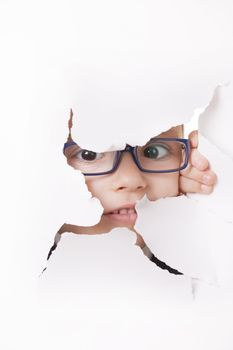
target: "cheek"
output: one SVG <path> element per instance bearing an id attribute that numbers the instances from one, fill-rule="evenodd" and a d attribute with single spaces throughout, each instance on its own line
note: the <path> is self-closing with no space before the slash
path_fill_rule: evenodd
<path id="1" fill-rule="evenodd" d="M 108 180 L 104 178 L 92 177 L 85 177 L 85 180 L 88 190 L 91 192 L 92 196 L 97 198 L 102 202 L 106 195 L 106 193 L 108 193 L 110 188 L 110 184 Z"/>
<path id="2" fill-rule="evenodd" d="M 154 200 L 165 197 L 177 196 L 179 193 L 179 173 L 173 173 L 169 174 L 149 174 L 145 177 L 147 177 L 147 191 L 146 193 L 149 200 Z"/>
<path id="3" fill-rule="evenodd" d="M 67 158 L 67 164 L 73 168 L 74 169 L 78 169 L 75 162 L 75 159 L 71 158 Z"/>

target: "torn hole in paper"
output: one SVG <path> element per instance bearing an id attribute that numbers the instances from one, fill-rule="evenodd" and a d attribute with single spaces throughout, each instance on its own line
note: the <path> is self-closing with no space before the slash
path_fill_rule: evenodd
<path id="1" fill-rule="evenodd" d="M 216 270 L 214 266 L 214 261 L 213 252 L 210 248 L 210 242 L 213 241 L 213 232 L 215 232 L 216 225 L 220 227 L 221 223 L 216 218 L 212 220 L 208 212 L 203 211 L 203 219 L 200 213 L 194 202 L 190 202 L 192 196 L 189 195 L 188 199 L 185 197 L 163 199 L 153 203 L 157 211 L 158 219 L 156 221 L 156 232 L 151 239 L 145 239 L 150 248 L 155 244 L 156 250 L 162 260 L 168 261 L 163 258 L 169 256 L 168 260 L 171 266 L 177 267 L 187 275 L 195 279 L 199 279 L 211 283 L 219 283 Z M 136 224 L 136 228 L 141 232 L 145 232 L 145 222 L 147 222 L 149 227 L 151 226 L 150 212 L 148 208 L 152 208 L 151 203 L 148 203 L 147 213 L 149 217 L 142 216 L 142 209 L 145 202 L 139 201 L 137 208 L 141 214 Z M 170 267 L 162 261 L 153 255 L 149 257 L 161 267 L 166 269 L 172 273 L 179 274 L 179 271 Z M 176 213 L 174 217 L 170 215 L 171 220 L 167 221 L 168 226 L 164 223 L 165 217 L 162 215 L 167 212 L 172 213 Z M 180 239 L 176 231 L 173 227 L 179 227 L 178 222 L 183 222 L 178 231 L 180 231 Z M 147 256 L 151 254 L 149 248 L 145 245 L 144 252 Z M 168 237 L 174 232 L 175 241 Z M 168 253 L 168 247 L 173 249 L 173 253 Z M 147 233 L 143 233 L 143 238 L 147 237 Z M 181 248 L 177 250 L 173 248 L 177 246 L 177 245 Z M 143 223 L 139 220 L 143 217 Z M 144 228 L 140 230 L 140 225 Z M 163 245 L 166 241 L 166 247 Z M 176 209 L 180 206 L 180 210 Z M 93 233 L 97 233 L 94 229 Z M 186 236 L 186 244 L 184 238 Z M 201 230 L 199 225 L 202 225 Z M 157 232 L 161 233 L 159 236 Z M 177 262 L 177 255 L 179 258 Z M 216 150 L 215 155 L 216 158 Z"/>
<path id="2" fill-rule="evenodd" d="M 58 240 L 58 235 L 67 232 L 71 232 L 81 234 L 97 234 L 109 232 L 116 227 L 127 227 L 133 230 L 137 214 L 135 211 L 135 205 L 143 196 L 147 191 L 152 200 L 167 195 L 177 195 L 179 191 L 179 187 L 178 183 L 179 175 L 177 171 L 172 173 L 170 171 L 184 165 L 188 158 L 187 153 L 181 154 L 186 145 L 177 139 L 178 136 L 182 136 L 182 126 L 172 128 L 168 131 L 162 133 L 155 140 L 153 137 L 143 146 L 133 150 L 132 145 L 129 151 L 134 152 L 126 157 L 122 154 L 118 154 L 113 152 L 101 153 L 96 153 L 92 151 L 84 150 L 72 140 L 71 134 L 72 120 L 72 110 L 69 122 L 69 130 L 68 141 L 65 145 L 64 152 L 67 158 L 67 162 L 75 169 L 81 170 L 88 173 L 85 178 L 88 189 L 94 197 L 99 199 L 104 207 L 104 211 L 98 224 L 91 227 L 78 226 L 70 224 L 64 224 L 59 230 L 54 243 L 50 250 L 48 259 L 57 246 Z M 147 257 L 154 263 L 161 268 L 171 273 L 182 276 L 181 272 L 158 259 L 150 250 L 146 245 L 140 234 L 137 233 L 137 240 L 136 244 L 140 246 Z M 142 166 L 145 170 L 150 171 L 143 176 L 138 166 Z M 156 170 L 163 171 L 168 171 L 168 174 L 161 173 L 153 174 L 149 173 Z M 104 174 L 113 167 L 117 168 L 113 172 Z M 116 167 L 114 164 L 115 160 L 120 162 Z M 154 158 L 158 160 L 156 165 Z"/>

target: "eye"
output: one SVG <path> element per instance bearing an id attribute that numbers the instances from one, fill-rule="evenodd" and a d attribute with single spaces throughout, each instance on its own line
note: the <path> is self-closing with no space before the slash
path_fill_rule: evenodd
<path id="1" fill-rule="evenodd" d="M 165 145 L 159 144 L 151 144 L 144 148 L 143 153 L 144 156 L 151 159 L 159 159 L 165 157 L 169 154 L 169 150 Z"/>
<path id="2" fill-rule="evenodd" d="M 103 153 L 98 153 L 91 151 L 83 149 L 79 151 L 73 156 L 79 160 L 88 161 L 94 161 L 99 159 L 103 157 Z"/>

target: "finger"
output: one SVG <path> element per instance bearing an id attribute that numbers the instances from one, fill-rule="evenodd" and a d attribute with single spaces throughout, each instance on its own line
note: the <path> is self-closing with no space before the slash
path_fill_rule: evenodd
<path id="1" fill-rule="evenodd" d="M 198 169 L 198 170 L 203 171 L 207 170 L 209 167 L 209 162 L 206 157 L 205 157 L 196 149 L 192 149 L 190 154 L 190 158 L 189 160 L 190 164 Z M 185 171 L 185 170 L 189 171 L 187 170 L 189 169 L 184 169 L 184 173 Z"/>
<path id="2" fill-rule="evenodd" d="M 209 170 L 205 171 L 201 171 L 196 168 L 192 166 L 190 166 L 184 175 L 184 173 L 183 173 L 180 175 L 187 178 L 209 186 L 212 185 L 216 184 L 217 180 L 217 176 L 216 175 L 213 171 Z"/>
<path id="3" fill-rule="evenodd" d="M 189 134 L 189 138 L 188 136 L 190 142 L 191 148 L 197 148 L 198 146 L 198 131 L 196 130 L 194 131 L 193 131 Z"/>
<path id="4" fill-rule="evenodd" d="M 181 176 L 180 179 L 180 192 L 185 194 L 188 193 L 192 193 L 209 194 L 213 192 L 214 187 L 213 185 L 209 186 L 196 181 L 188 178 L 186 177 Z"/>

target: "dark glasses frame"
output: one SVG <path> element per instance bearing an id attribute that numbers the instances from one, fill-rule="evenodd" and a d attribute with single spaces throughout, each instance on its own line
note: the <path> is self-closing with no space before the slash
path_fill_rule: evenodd
<path id="1" fill-rule="evenodd" d="M 183 165 L 182 166 L 175 169 L 165 170 L 152 170 L 144 169 L 141 165 L 138 159 L 137 152 L 137 146 L 131 147 L 133 146 L 127 145 L 126 145 L 125 149 L 122 150 L 112 151 L 117 153 L 116 154 L 112 169 L 108 171 L 104 172 L 92 173 L 83 173 L 84 176 L 97 176 L 110 174 L 114 172 L 118 167 L 120 163 L 123 153 L 124 152 L 130 152 L 135 163 L 140 170 L 140 171 L 148 173 L 171 173 L 183 170 L 187 167 L 189 161 L 190 151 L 190 143 L 188 139 L 182 138 L 154 138 L 154 140 L 159 141 L 177 141 L 184 144 L 185 148 L 185 160 Z M 78 144 L 72 141 L 70 141 L 65 143 L 63 149 L 63 154 L 67 148 L 74 145 Z"/>

